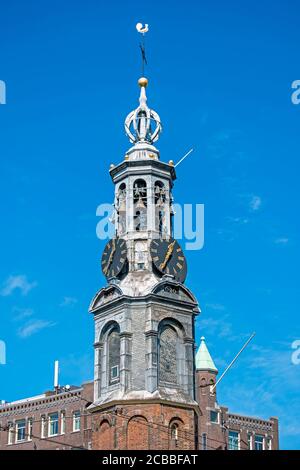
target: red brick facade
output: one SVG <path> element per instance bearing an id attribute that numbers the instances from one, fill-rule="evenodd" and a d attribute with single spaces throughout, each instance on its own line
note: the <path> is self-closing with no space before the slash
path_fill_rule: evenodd
<path id="1" fill-rule="evenodd" d="M 211 390 L 216 381 L 216 373 L 209 371 L 196 371 L 196 393 L 200 411 L 198 425 L 198 433 L 199 449 L 204 450 L 277 450 L 279 447 L 278 422 L 278 418 L 272 418 L 265 420 L 258 418 L 239 415 L 229 413 L 228 408 L 217 404 L 216 389 Z"/>
<path id="2" fill-rule="evenodd" d="M 48 392 L 40 396 L 0 406 L 0 450 L 38 450 L 42 449 L 57 450 L 82 449 L 109 450 L 129 450 L 133 449 L 156 450 L 214 450 L 218 449 L 229 450 L 233 448 L 237 450 L 274 450 L 279 448 L 278 439 L 278 421 L 276 417 L 267 420 L 228 413 L 228 408 L 217 405 L 216 394 L 210 390 L 216 379 L 216 374 L 208 371 L 197 371 L 196 376 L 196 395 L 199 406 L 194 408 L 175 404 L 144 402 L 121 403 L 101 409 L 92 408 L 93 396 L 93 382 L 86 383 L 81 387 L 75 387 L 68 391 L 64 390 Z M 57 433 L 51 434 L 49 418 L 58 413 Z M 80 411 L 78 429 L 74 430 L 76 412 Z M 18 436 L 18 425 L 25 421 L 25 430 Z M 20 441 L 17 437 L 24 437 Z M 44 422 L 45 428 L 41 430 Z"/>
<path id="3" fill-rule="evenodd" d="M 93 399 L 93 382 L 89 382 L 80 387 L 73 387 L 69 390 L 62 390 L 47 392 L 45 394 L 16 402 L 0 405 L 0 450 L 34 450 L 45 449 L 54 450 L 87 449 L 91 448 L 91 415 L 86 411 Z M 51 424 L 51 417 L 59 418 Z"/>
<path id="4" fill-rule="evenodd" d="M 155 403 L 134 403 L 130 404 L 121 405 L 101 411 L 93 413 L 92 424 L 92 445 L 93 449 L 109 449 L 128 450 L 132 449 L 161 450 L 179 449 L 184 450 L 192 450 L 196 448 L 196 440 L 197 412 L 191 408 L 178 407 L 165 404 Z"/>

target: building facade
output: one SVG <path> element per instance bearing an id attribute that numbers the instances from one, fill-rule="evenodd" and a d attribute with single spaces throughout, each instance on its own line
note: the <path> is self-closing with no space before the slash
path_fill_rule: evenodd
<path id="1" fill-rule="evenodd" d="M 0 449 L 112 449 L 177 450 L 244 449 L 278 449 L 278 422 L 276 418 L 265 420 L 230 414 L 227 408 L 218 405 L 215 386 L 217 371 L 203 337 L 195 358 L 195 320 L 200 311 L 196 298 L 185 285 L 187 265 L 184 253 L 179 243 L 173 237 L 173 200 L 172 191 L 176 175 L 173 161 L 163 162 L 155 145 L 161 131 L 160 115 L 148 107 L 146 92 L 148 80 L 142 77 L 139 81 L 140 94 L 138 107 L 129 114 L 125 121 L 125 131 L 132 145 L 120 163 L 109 168 L 114 188 L 114 236 L 104 248 L 101 264 L 107 283 L 93 298 L 89 310 L 94 317 L 95 331 L 94 349 L 95 353 L 94 381 L 78 387 L 58 388 L 39 396 L 0 406 Z"/>
<path id="2" fill-rule="evenodd" d="M 87 410 L 93 399 L 93 382 L 86 382 L 81 387 L 69 386 L 63 387 L 48 391 L 40 395 L 9 403 L 2 402 L 0 406 L 0 450 L 52 450 L 91 449 L 92 438 L 91 431 L 91 417 Z"/>

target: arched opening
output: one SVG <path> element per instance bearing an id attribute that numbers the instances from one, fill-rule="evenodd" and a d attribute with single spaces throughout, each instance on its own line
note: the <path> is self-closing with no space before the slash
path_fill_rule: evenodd
<path id="1" fill-rule="evenodd" d="M 173 419 L 172 419 L 169 425 L 169 449 L 174 450 L 180 448 L 182 448 L 182 441 L 181 443 L 182 437 L 182 429 L 183 423 L 179 418 L 175 418 Z"/>
<path id="2" fill-rule="evenodd" d="M 127 184 L 123 183 L 119 186 L 117 194 L 117 204 L 118 224 L 118 234 L 121 235 L 125 233 L 126 231 L 126 185 Z"/>
<path id="3" fill-rule="evenodd" d="M 102 329 L 99 340 L 98 353 L 98 397 L 109 387 L 119 383 L 120 381 L 120 328 L 118 323 L 114 321 L 109 321 Z"/>
<path id="4" fill-rule="evenodd" d="M 206 395 L 207 393 L 207 382 L 205 378 L 201 378 L 200 385 L 201 396 L 202 395 Z"/>
<path id="5" fill-rule="evenodd" d="M 209 388 L 211 396 L 212 395 L 216 393 L 216 388 L 214 388 L 215 382 L 215 380 L 214 379 L 210 379 L 209 384 Z"/>
<path id="6" fill-rule="evenodd" d="M 156 181 L 155 184 L 154 189 L 155 211 L 155 219 L 156 229 L 159 233 L 161 236 L 166 230 L 166 209 L 165 205 L 166 199 L 166 189 L 164 185 L 161 181 Z"/>
<path id="7" fill-rule="evenodd" d="M 133 191 L 134 216 L 134 225 L 136 231 L 140 231 L 147 230 L 147 188 L 146 183 L 143 179 L 139 179 L 134 182 Z"/>
<path id="8" fill-rule="evenodd" d="M 109 333 L 107 342 L 108 348 L 108 364 L 109 384 L 111 385 L 120 381 L 120 339 L 119 332 L 115 328 Z"/>

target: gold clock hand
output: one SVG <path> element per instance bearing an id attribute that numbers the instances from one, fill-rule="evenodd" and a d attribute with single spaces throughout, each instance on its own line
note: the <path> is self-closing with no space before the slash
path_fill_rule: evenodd
<path id="1" fill-rule="evenodd" d="M 175 240 L 167 246 L 169 247 L 168 248 L 165 259 L 164 260 L 162 264 L 161 262 L 160 268 L 161 270 L 165 270 L 164 269 L 173 252 L 176 241 Z"/>

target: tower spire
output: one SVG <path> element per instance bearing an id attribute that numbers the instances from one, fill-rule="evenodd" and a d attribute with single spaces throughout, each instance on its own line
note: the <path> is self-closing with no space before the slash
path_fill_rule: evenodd
<path id="1" fill-rule="evenodd" d="M 130 141 L 135 144 L 144 143 L 152 144 L 158 140 L 162 127 L 159 115 L 153 110 L 149 108 L 147 103 L 146 88 L 148 84 L 148 79 L 142 76 L 138 81 L 140 88 L 139 106 L 136 109 L 129 113 L 125 120 L 125 131 Z"/>
<path id="2" fill-rule="evenodd" d="M 142 146 L 137 144 L 139 144 L 152 146 L 153 143 L 158 140 L 162 128 L 159 115 L 148 107 L 147 103 L 146 88 L 148 84 L 148 80 L 144 75 L 145 66 L 147 62 L 145 50 L 145 33 L 147 33 L 149 29 L 148 24 L 137 23 L 136 28 L 138 32 L 142 35 L 142 42 L 140 43 L 140 47 L 142 55 L 142 76 L 138 81 L 140 88 L 139 106 L 128 115 L 125 121 L 125 131 L 131 143 L 135 144 L 134 148 Z M 152 150 L 156 151 L 154 146 Z"/>

